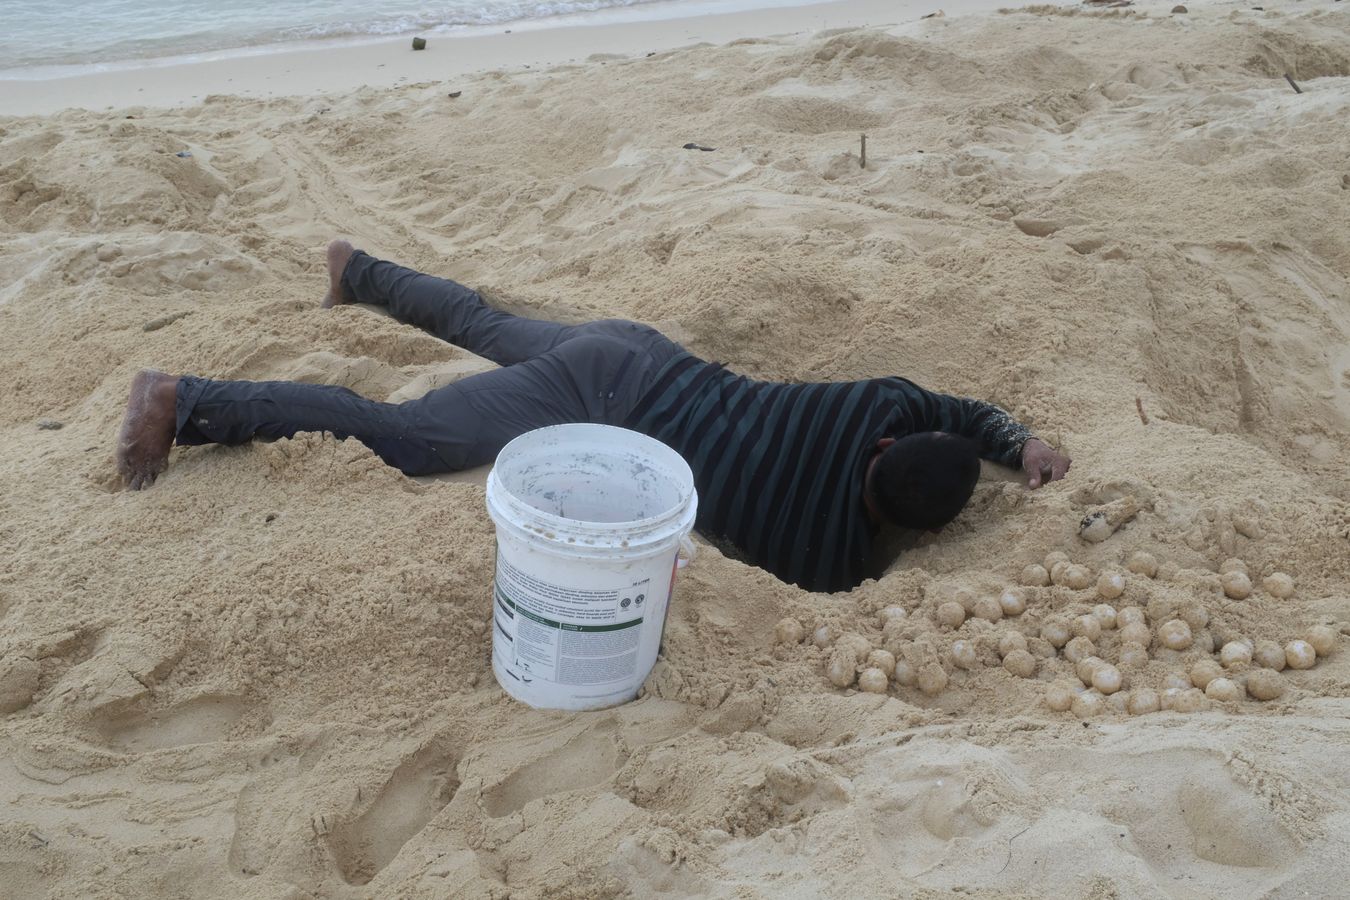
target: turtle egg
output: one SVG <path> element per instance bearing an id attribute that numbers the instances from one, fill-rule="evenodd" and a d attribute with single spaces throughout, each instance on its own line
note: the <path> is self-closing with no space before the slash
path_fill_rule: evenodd
<path id="1" fill-rule="evenodd" d="M 1285 645 L 1286 664 L 1289 668 L 1297 670 L 1311 669 L 1316 661 L 1316 652 L 1312 645 L 1302 640 L 1293 640 Z"/>
<path id="2" fill-rule="evenodd" d="M 1266 668 L 1260 668 L 1249 673 L 1246 680 L 1246 690 L 1255 699 L 1262 701 L 1274 700 L 1283 695 L 1285 688 L 1284 680 L 1276 671 Z"/>
<path id="3" fill-rule="evenodd" d="M 1118 610 L 1116 614 L 1117 627 L 1122 628 L 1134 624 L 1147 625 L 1147 617 L 1145 612 L 1142 608 L 1135 606 L 1129 606 Z"/>
<path id="4" fill-rule="evenodd" d="M 1147 649 L 1152 642 L 1152 632 L 1145 624 L 1133 623 L 1124 626 L 1118 632 L 1120 639 L 1123 643 L 1135 643 Z"/>
<path id="5" fill-rule="evenodd" d="M 1140 689 L 1132 692 L 1127 703 L 1127 711 L 1132 715 L 1141 715 L 1160 711 L 1160 698 L 1158 693 L 1151 689 Z"/>
<path id="6" fill-rule="evenodd" d="M 1015 588 L 1011 588 L 1004 591 L 999 598 L 999 603 L 1005 616 L 1011 617 L 1020 615 L 1026 610 L 1026 603 L 1025 592 Z"/>
<path id="7" fill-rule="evenodd" d="M 1115 572 L 1109 572 L 1100 574 L 1097 583 L 1097 592 L 1103 598 L 1109 600 L 1119 598 L 1124 592 L 1126 584 L 1125 578 L 1122 574 Z"/>
<path id="8" fill-rule="evenodd" d="M 1063 647 L 1070 640 L 1071 634 L 1069 624 L 1061 619 L 1052 619 L 1041 625 L 1040 636 L 1055 648 Z"/>
<path id="9" fill-rule="evenodd" d="M 1252 592 L 1252 585 L 1250 579 L 1244 572 L 1233 571 L 1225 573 L 1220 576 L 1220 581 L 1224 594 L 1233 600 L 1246 600 Z"/>
<path id="10" fill-rule="evenodd" d="M 826 674 L 831 683 L 840 688 L 847 688 L 853 683 L 856 676 L 857 656 L 851 647 L 838 646 L 831 651 L 826 667 Z"/>
<path id="11" fill-rule="evenodd" d="M 865 637 L 855 632 L 848 632 L 837 638 L 834 646 L 851 648 L 858 661 L 865 660 L 873 649 L 871 642 Z"/>
<path id="12" fill-rule="evenodd" d="M 948 683 L 948 675 L 942 667 L 934 662 L 922 667 L 919 671 L 917 681 L 920 690 L 927 695 L 936 695 L 945 689 Z"/>
<path id="13" fill-rule="evenodd" d="M 1225 668 L 1230 668 L 1251 663 L 1253 656 L 1253 648 L 1240 641 L 1230 641 L 1221 648 L 1219 656 L 1220 661 Z"/>
<path id="14" fill-rule="evenodd" d="M 1029 648 L 1025 637 L 1022 633 L 1014 631 L 1009 631 L 1000 636 L 998 644 L 998 649 L 1000 656 L 1005 657 L 1015 650 L 1021 650 L 1025 651 Z"/>
<path id="15" fill-rule="evenodd" d="M 1193 685 L 1190 679 L 1185 675 L 1178 673 L 1170 673 L 1164 679 L 1162 686 L 1164 690 L 1171 689 L 1182 691 L 1190 689 Z"/>
<path id="16" fill-rule="evenodd" d="M 883 649 L 877 649 L 870 652 L 865 662 L 866 667 L 879 669 L 889 678 L 894 673 L 896 666 L 896 659 L 892 653 Z"/>
<path id="17" fill-rule="evenodd" d="M 1059 563 L 1068 563 L 1070 560 L 1068 555 L 1061 551 L 1051 551 L 1045 557 L 1043 563 L 1044 568 L 1048 571 L 1053 570 L 1054 566 Z"/>
<path id="18" fill-rule="evenodd" d="M 1187 649 L 1193 642 L 1193 636 L 1190 625 L 1179 619 L 1173 619 L 1162 624 L 1158 629 L 1158 639 L 1163 646 L 1178 651 Z"/>
<path id="19" fill-rule="evenodd" d="M 1102 715 L 1106 708 L 1106 704 L 1103 695 L 1094 691 L 1084 691 L 1076 696 L 1073 700 L 1071 708 L 1075 716 L 1081 719 L 1093 718 Z"/>
<path id="20" fill-rule="evenodd" d="M 1189 671 L 1190 680 L 1193 686 L 1202 690 L 1206 688 L 1211 681 L 1223 675 L 1223 668 L 1212 659 L 1206 658 L 1195 663 Z"/>
<path id="21" fill-rule="evenodd" d="M 1070 565 L 1064 576 L 1064 586 L 1074 590 L 1084 590 L 1092 586 L 1093 581 L 1091 571 L 1086 567 L 1079 565 Z"/>
<path id="22" fill-rule="evenodd" d="M 965 621 L 966 615 L 965 609 L 960 603 L 953 601 L 948 601 L 939 605 L 936 611 L 936 616 L 939 623 L 950 628 L 957 628 Z"/>
<path id="23" fill-rule="evenodd" d="M 1098 512 L 1087 515 L 1080 523 L 1079 533 L 1082 538 L 1093 543 L 1099 543 L 1104 541 L 1114 533 L 1114 529 L 1105 514 Z"/>
<path id="24" fill-rule="evenodd" d="M 972 612 L 975 617 L 992 622 L 1000 620 L 1004 614 L 1003 608 L 998 599 L 991 597 L 981 597 L 975 601 L 972 607 Z"/>
<path id="25" fill-rule="evenodd" d="M 1207 704 L 1205 694 L 1196 687 L 1180 692 L 1173 700 L 1171 709 L 1180 713 L 1191 713 L 1203 710 Z"/>
<path id="26" fill-rule="evenodd" d="M 1098 668 L 1107 665 L 1106 661 L 1094 656 L 1085 658 L 1076 664 L 1075 670 L 1081 682 L 1089 687 L 1092 683 L 1093 677 Z"/>
<path id="27" fill-rule="evenodd" d="M 888 686 L 888 679 L 886 673 L 878 667 L 869 667 L 864 669 L 858 677 L 858 687 L 865 692 L 883 694 L 887 692 Z"/>
<path id="28" fill-rule="evenodd" d="M 1052 659 L 1056 657 L 1057 653 L 1056 648 L 1044 639 L 1038 636 L 1033 636 L 1028 638 L 1027 643 L 1027 648 L 1031 653 L 1039 658 L 1046 659 Z"/>
<path id="29" fill-rule="evenodd" d="M 1286 667 L 1286 657 L 1284 649 L 1275 641 L 1267 640 L 1256 641 L 1252 656 L 1254 663 L 1258 666 L 1279 671 Z"/>
<path id="30" fill-rule="evenodd" d="M 918 682 L 918 675 L 913 665 L 903 659 L 896 660 L 896 663 L 892 678 L 896 684 L 906 687 L 914 687 Z"/>
<path id="31" fill-rule="evenodd" d="M 1208 610 L 1204 606 L 1197 604 L 1188 604 L 1179 611 L 1178 618 L 1185 622 L 1194 630 L 1199 630 L 1204 628 L 1209 624 L 1210 618 Z"/>
<path id="32" fill-rule="evenodd" d="M 955 588 L 952 593 L 953 600 L 961 605 L 968 615 L 972 614 L 973 607 L 977 598 L 974 592 L 966 588 Z"/>
<path id="33" fill-rule="evenodd" d="M 1036 668 L 1036 659 L 1030 652 L 1024 649 L 1014 649 L 1003 658 L 1003 666 L 1010 674 L 1023 678 L 1029 678 L 1034 675 Z"/>
<path id="34" fill-rule="evenodd" d="M 1061 712 L 1067 711 L 1071 708 L 1077 693 L 1073 687 L 1063 682 L 1055 682 L 1048 686 L 1045 693 L 1046 704 L 1052 711 Z"/>
<path id="35" fill-rule="evenodd" d="M 1106 664 L 1098 667 L 1092 675 L 1091 683 L 1093 688 L 1105 695 L 1110 695 L 1121 689 L 1123 682 L 1123 675 L 1114 665 Z"/>
<path id="36" fill-rule="evenodd" d="M 952 643 L 951 652 L 952 661 L 957 667 L 968 670 L 973 670 L 979 666 L 979 660 L 974 644 L 967 640 L 958 640 Z"/>
<path id="37" fill-rule="evenodd" d="M 1213 634 L 1207 630 L 1202 630 L 1194 633 L 1194 638 L 1193 649 L 1207 654 L 1215 651 L 1215 640 Z"/>
<path id="38" fill-rule="evenodd" d="M 1152 578 L 1156 576 L 1159 566 L 1157 559 L 1149 553 L 1141 551 L 1131 555 L 1127 562 L 1127 569 L 1131 572 Z"/>
<path id="39" fill-rule="evenodd" d="M 1067 559 L 1056 562 L 1053 566 L 1048 567 L 1051 582 L 1055 585 L 1063 585 L 1067 576 L 1068 571 L 1072 565 Z"/>
<path id="40" fill-rule="evenodd" d="M 894 606 L 888 606 L 879 611 L 878 615 L 879 619 L 879 626 L 884 629 L 887 624 L 893 620 L 903 620 L 907 618 L 908 614 L 904 607 Z"/>
<path id="41" fill-rule="evenodd" d="M 1237 572 L 1243 574 L 1248 574 L 1248 568 L 1246 564 L 1243 560 L 1235 558 L 1229 558 L 1219 565 L 1218 571 L 1221 575 L 1233 572 Z"/>
<path id="42" fill-rule="evenodd" d="M 1133 642 L 1125 642 L 1120 645 L 1118 652 L 1118 664 L 1124 668 L 1137 669 L 1147 666 L 1149 659 L 1148 651 L 1140 644 Z"/>
<path id="43" fill-rule="evenodd" d="M 1096 647 L 1091 639 L 1081 635 L 1071 639 L 1063 648 L 1062 654 L 1068 662 L 1076 664 L 1087 658 L 1095 655 Z"/>
<path id="44" fill-rule="evenodd" d="M 778 644 L 795 644 L 801 642 L 805 635 L 805 630 L 797 619 L 789 617 L 779 621 L 775 627 L 775 639 Z"/>
<path id="45" fill-rule="evenodd" d="M 835 632 L 832 626 L 828 624 L 822 624 L 814 630 L 812 638 L 813 642 L 818 648 L 823 649 L 827 648 L 832 645 L 835 636 Z"/>
<path id="46" fill-rule="evenodd" d="M 907 618 L 892 618 L 887 620 L 882 629 L 882 635 L 883 641 L 898 640 L 903 639 L 904 634 L 908 628 L 909 623 Z"/>
<path id="47" fill-rule="evenodd" d="M 1094 641 L 1101 637 L 1102 625 L 1098 618 L 1089 614 L 1075 617 L 1071 624 L 1071 630 L 1075 636 L 1085 636 Z"/>
<path id="48" fill-rule="evenodd" d="M 1163 710 L 1172 710 L 1178 697 L 1183 693 L 1183 689 L 1174 687 L 1170 687 L 1163 690 L 1160 695 L 1160 708 Z"/>
<path id="49" fill-rule="evenodd" d="M 1274 572 L 1264 578 L 1262 584 L 1267 593 L 1278 599 L 1288 599 L 1293 595 L 1295 586 L 1292 577 L 1282 572 Z"/>
<path id="50" fill-rule="evenodd" d="M 1096 618 L 1103 630 L 1110 630 L 1116 628 L 1117 624 L 1117 614 L 1115 608 L 1108 604 L 1103 603 L 1094 606 L 1091 615 Z"/>
<path id="51" fill-rule="evenodd" d="M 1018 579 L 1022 585 L 1029 586 L 1043 587 L 1049 584 L 1050 580 L 1049 574 L 1045 568 L 1036 564 L 1025 566 Z"/>
<path id="52" fill-rule="evenodd" d="M 1337 630 L 1327 625 L 1315 625 L 1309 628 L 1305 636 L 1306 642 L 1312 646 L 1317 656 L 1321 657 L 1329 655 L 1334 648 L 1339 634 Z"/>
<path id="53" fill-rule="evenodd" d="M 1228 702 L 1240 700 L 1244 697 L 1244 689 L 1231 679 L 1220 677 L 1211 680 L 1205 689 L 1205 696 L 1210 699 L 1222 702 Z"/>

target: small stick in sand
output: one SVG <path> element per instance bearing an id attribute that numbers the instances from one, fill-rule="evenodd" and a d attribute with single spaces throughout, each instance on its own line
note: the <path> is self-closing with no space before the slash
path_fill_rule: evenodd
<path id="1" fill-rule="evenodd" d="M 1150 423 L 1144 411 L 1141 398 L 1137 396 L 1136 399 L 1136 407 L 1142 423 L 1146 426 Z"/>
<path id="2" fill-rule="evenodd" d="M 1302 90 L 1289 73 L 1285 73 L 1284 77 L 1291 87 L 1299 94 L 1303 93 Z"/>
<path id="3" fill-rule="evenodd" d="M 860 140 L 860 168 L 866 168 L 866 135 L 861 133 Z"/>

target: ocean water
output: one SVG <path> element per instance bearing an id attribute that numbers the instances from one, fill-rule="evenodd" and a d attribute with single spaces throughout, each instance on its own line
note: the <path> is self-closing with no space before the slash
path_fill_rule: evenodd
<path id="1" fill-rule="evenodd" d="M 658 0 L 383 0 L 103 0 L 0 0 L 0 69 L 41 66 L 89 65 L 201 54 L 309 40 L 439 33 L 576 13 L 644 5 Z"/>

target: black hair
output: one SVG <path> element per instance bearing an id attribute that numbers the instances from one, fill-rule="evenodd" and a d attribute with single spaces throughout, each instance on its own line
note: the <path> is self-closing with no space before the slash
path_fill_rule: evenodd
<path id="1" fill-rule="evenodd" d="M 885 450 L 877 460 L 872 479 L 873 496 L 879 509 L 886 519 L 902 527 L 931 530 L 939 528 L 956 518 L 971 496 L 980 473 L 978 446 L 971 440 L 955 435 L 939 432 L 924 432 L 901 438 Z"/>

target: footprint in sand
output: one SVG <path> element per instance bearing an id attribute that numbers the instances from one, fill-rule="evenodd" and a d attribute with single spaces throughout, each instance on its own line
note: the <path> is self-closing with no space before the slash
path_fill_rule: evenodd
<path id="1" fill-rule="evenodd" d="M 495 818 L 512 814 L 533 800 L 558 793 L 592 787 L 611 778 L 628 759 L 613 737 L 614 723 L 608 720 L 581 731 L 556 750 L 518 769 L 483 793 L 483 804 L 488 815 Z"/>
<path id="2" fill-rule="evenodd" d="M 311 753 L 296 755 L 289 751 L 281 740 L 254 758 L 250 768 L 254 776 L 239 793 L 234 812 L 235 828 L 227 855 L 232 873 L 249 877 L 261 874 L 272 862 L 284 839 L 281 831 L 290 820 L 273 815 L 280 798 L 291 788 L 290 782 L 312 769 L 317 757 Z"/>
<path id="3" fill-rule="evenodd" d="M 1181 786 L 1177 794 L 1182 820 L 1192 836 L 1192 849 L 1197 857 L 1223 865 L 1247 868 L 1277 868 L 1283 866 L 1295 850 L 1293 840 L 1266 806 L 1258 799 L 1225 779 L 1191 781 Z"/>
<path id="4" fill-rule="evenodd" d="M 405 844 L 414 836 L 451 800 L 459 786 L 457 771 L 458 760 L 441 745 L 433 744 L 422 749 L 398 766 L 367 808 L 355 819 L 338 824 L 326 837 L 344 880 L 353 885 L 366 885 L 395 858 Z"/>
<path id="5" fill-rule="evenodd" d="M 140 752 L 225 740 L 232 726 L 254 707 L 241 697 L 222 695 L 205 695 L 163 710 L 132 710 L 106 717 L 95 725 L 109 743 L 124 750 Z"/>
<path id="6" fill-rule="evenodd" d="M 870 856 L 878 862 L 895 869 L 906 877 L 918 877 L 945 863 L 955 847 L 962 843 L 980 843 L 993 822 L 981 820 L 972 808 L 970 784 L 963 773 L 954 770 L 929 772 L 926 777 L 899 781 L 890 788 L 889 796 L 870 810 L 864 833 Z"/>

